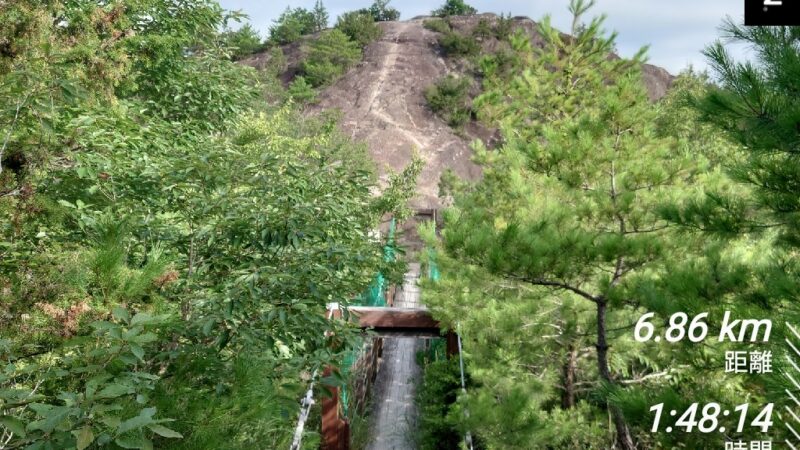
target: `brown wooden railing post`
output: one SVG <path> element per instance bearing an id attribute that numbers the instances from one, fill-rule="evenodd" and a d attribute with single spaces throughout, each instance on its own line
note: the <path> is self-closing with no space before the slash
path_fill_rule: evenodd
<path id="1" fill-rule="evenodd" d="M 366 307 L 350 306 L 348 320 L 365 329 L 372 329 L 379 337 L 383 332 L 389 335 L 441 337 L 441 326 L 426 308 Z M 321 403 L 322 411 L 321 450 L 349 450 L 350 436 L 349 424 L 346 418 L 341 417 L 340 411 L 342 411 L 339 387 L 324 386 L 331 395 L 323 397 Z M 365 373 L 366 386 L 364 393 L 368 392 L 370 385 L 377 375 L 376 370 L 382 350 L 383 339 L 378 338 L 374 341 L 371 354 L 365 356 L 366 364 L 370 364 Z M 446 334 L 448 357 L 458 355 L 458 335 L 451 331 Z M 331 319 L 342 319 L 342 311 L 337 304 L 330 304 L 327 316 Z M 324 369 L 323 378 L 331 376 L 335 369 L 332 365 Z M 358 392 L 354 391 L 355 399 L 358 407 Z M 336 338 L 330 332 L 326 332 L 326 336 Z M 394 295 L 388 295 L 390 300 Z"/>
<path id="2" fill-rule="evenodd" d="M 325 388 L 330 393 L 330 397 L 323 397 L 322 402 L 322 439 L 321 446 L 322 450 L 349 450 L 349 426 L 348 422 L 340 417 L 340 402 L 339 387 L 327 386 Z M 331 376 L 334 369 L 328 366 L 323 373 L 323 378 Z"/>
<path id="3" fill-rule="evenodd" d="M 333 386 L 327 386 L 323 385 L 323 389 L 327 389 L 330 396 L 323 396 L 321 404 L 321 413 L 322 417 L 321 430 L 321 450 L 349 450 L 349 425 L 346 419 L 342 419 L 339 414 L 340 410 L 340 388 Z M 329 304 L 328 317 L 332 319 L 341 319 L 342 312 L 338 304 Z M 323 379 L 331 376 L 336 369 L 332 366 L 327 366 L 323 372 Z"/>
<path id="4" fill-rule="evenodd" d="M 446 335 L 446 354 L 448 358 L 459 354 L 458 346 L 458 336 L 454 331 L 449 331 Z"/>

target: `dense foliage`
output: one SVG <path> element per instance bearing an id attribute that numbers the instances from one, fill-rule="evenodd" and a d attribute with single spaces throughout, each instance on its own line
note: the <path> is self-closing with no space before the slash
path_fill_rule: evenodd
<path id="1" fill-rule="evenodd" d="M 480 44 L 477 40 L 475 36 L 462 34 L 456 31 L 448 31 L 438 38 L 439 44 L 446 55 L 456 57 L 464 57 L 477 55 L 481 48 Z M 433 25 L 438 28 L 440 25 Z"/>
<path id="2" fill-rule="evenodd" d="M 400 19 L 400 12 L 396 9 L 388 5 L 391 0 L 375 0 L 371 6 L 367 9 L 361 10 L 370 14 L 376 22 L 391 21 L 396 21 Z"/>
<path id="3" fill-rule="evenodd" d="M 656 323 L 665 323 L 674 312 L 707 313 L 717 328 L 726 310 L 736 317 L 772 318 L 776 327 L 784 317 L 796 317 L 796 248 L 792 244 L 792 194 L 796 197 L 795 154 L 797 115 L 789 93 L 796 83 L 797 35 L 788 28 L 728 28 L 727 33 L 755 45 L 764 69 L 733 62 L 720 44 L 707 50 L 724 83 L 710 88 L 708 80 L 689 71 L 677 79 L 669 96 L 654 104 L 648 100 L 640 70 L 643 52 L 630 59 L 609 59 L 615 39 L 602 33 L 602 18 L 583 23 L 581 18 L 593 3 L 575 0 L 570 5 L 575 18 L 571 38 L 558 33 L 545 18 L 538 26 L 544 44 L 534 45 L 524 33 L 509 34 L 510 53 L 484 56 L 480 61 L 484 92 L 473 105 L 481 120 L 502 130 L 503 144 L 493 152 L 475 143 L 476 158 L 483 170 L 483 180 L 473 184 L 448 177 L 441 186 L 456 202 L 446 213 L 440 240 L 432 230 L 421 230 L 437 253 L 443 280 L 425 285 L 422 298 L 445 322 L 462 331 L 470 374 L 478 385 L 457 404 L 470 413 L 452 428 L 468 429 L 485 439 L 488 448 L 721 448 L 723 440 L 739 436 L 652 433 L 652 404 L 665 403 L 665 409 L 685 410 L 690 402 L 718 402 L 730 408 L 745 401 L 756 411 L 767 401 L 776 401 L 791 383 L 781 377 L 724 374 L 724 351 L 738 349 L 735 344 L 713 340 L 698 344 L 637 343 L 633 338 L 633 325 L 644 312 L 653 311 Z M 724 126 L 745 148 L 731 141 L 713 124 L 697 124 L 703 116 Z M 780 355 L 779 343 L 757 346 Z"/>
<path id="4" fill-rule="evenodd" d="M 227 14 L 213 1 L 144 0 L 133 2 L 17 2 L 0 6 L 0 92 L 2 136 L 0 156 L 0 338 L 0 445 L 4 448 L 243 448 L 288 446 L 304 382 L 316 367 L 335 362 L 352 332 L 324 320 L 326 302 L 347 302 L 367 287 L 377 272 L 394 273 L 383 257 L 382 243 L 371 236 L 385 213 L 403 212 L 419 164 L 391 179 L 384 195 L 376 197 L 376 180 L 364 149 L 338 134 L 335 116 L 303 117 L 296 112 L 269 76 L 231 62 L 230 35 L 220 33 Z M 324 337 L 333 326 L 337 341 Z M 315 446 L 312 426 L 307 447 Z"/>
<path id="5" fill-rule="evenodd" d="M 420 410 L 420 430 L 418 445 L 421 450 L 447 450 L 457 448 L 464 438 L 465 430 L 459 430 L 463 411 L 455 407 L 461 387 L 458 359 L 453 359 L 428 362 L 423 366 L 424 376 L 417 393 L 417 400 Z"/>
<path id="6" fill-rule="evenodd" d="M 308 47 L 307 56 L 303 62 L 303 72 L 306 80 L 316 87 L 328 85 L 341 76 L 361 59 L 362 53 L 360 46 L 357 42 L 353 41 L 343 32 L 338 28 L 321 33 L 319 38 L 312 41 Z"/>
<path id="7" fill-rule="evenodd" d="M 382 34 L 382 29 L 374 22 L 376 22 L 372 15 L 357 11 L 352 11 L 345 13 L 338 17 L 335 28 L 341 31 L 351 39 L 362 47 L 379 38 Z"/>
<path id="8" fill-rule="evenodd" d="M 472 81 L 466 77 L 458 78 L 452 75 L 448 75 L 438 81 L 427 89 L 425 95 L 431 109 L 439 115 L 452 127 L 456 128 L 461 127 L 467 123 L 471 118 L 472 110 L 471 100 L 469 96 L 469 92 Z"/>
<path id="9" fill-rule="evenodd" d="M 456 16 L 473 15 L 477 13 L 477 10 L 473 7 L 464 2 L 464 0 L 446 0 L 444 4 L 439 8 L 433 11 L 432 10 L 432 15 L 441 17 Z"/>
<path id="10" fill-rule="evenodd" d="M 321 18 L 312 11 L 302 8 L 294 8 L 288 7 L 275 21 L 269 30 L 269 41 L 275 44 L 284 45 L 298 41 L 303 36 L 311 34 L 319 29 Z M 326 23 L 328 18 L 325 18 Z"/>
<path id="11" fill-rule="evenodd" d="M 259 33 L 249 24 L 245 24 L 240 28 L 236 30 L 227 30 L 221 34 L 221 38 L 224 44 L 231 50 L 233 59 L 236 60 L 246 57 L 263 50 L 265 46 Z"/>

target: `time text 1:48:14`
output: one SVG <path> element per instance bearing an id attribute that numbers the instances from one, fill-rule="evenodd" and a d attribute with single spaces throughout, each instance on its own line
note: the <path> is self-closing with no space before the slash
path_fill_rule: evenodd
<path id="1" fill-rule="evenodd" d="M 672 409 L 666 413 L 671 417 L 677 417 L 674 423 L 662 430 L 670 433 L 675 428 L 679 428 L 688 433 L 692 432 L 696 429 L 702 433 L 723 432 L 727 431 L 741 433 L 747 426 L 760 429 L 765 434 L 773 424 L 772 415 L 774 404 L 770 403 L 763 407 L 753 420 L 748 423 L 747 416 L 749 404 L 741 404 L 730 410 L 724 409 L 717 403 L 709 403 L 704 405 L 701 411 L 699 403 L 695 402 L 682 412 Z M 664 416 L 664 402 L 651 406 L 650 411 L 655 412 L 653 425 L 651 431 L 660 432 L 660 426 L 669 419 L 661 420 Z M 731 419 L 737 421 L 726 428 L 725 418 L 733 415 Z"/>

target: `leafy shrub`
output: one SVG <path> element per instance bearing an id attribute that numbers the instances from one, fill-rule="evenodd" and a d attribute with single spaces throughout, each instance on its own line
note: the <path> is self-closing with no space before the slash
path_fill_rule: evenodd
<path id="1" fill-rule="evenodd" d="M 509 75 L 518 62 L 518 57 L 512 50 L 506 49 L 501 49 L 493 53 L 482 57 L 481 57 L 478 63 L 480 73 L 485 77 L 501 77 Z"/>
<path id="2" fill-rule="evenodd" d="M 437 18 L 438 19 L 429 19 L 423 21 L 423 27 L 429 30 L 436 32 L 443 33 L 447 33 L 451 32 L 451 26 L 446 20 Z"/>
<path id="3" fill-rule="evenodd" d="M 275 44 L 283 45 L 298 41 L 302 36 L 314 33 L 317 29 L 318 20 L 314 13 L 303 8 L 298 8 L 292 9 L 288 7 L 269 29 L 270 36 L 269 41 Z"/>
<path id="4" fill-rule="evenodd" d="M 150 79 L 140 91 L 151 99 L 147 103 L 150 110 L 168 120 L 183 122 L 204 130 L 223 127 L 226 121 L 251 106 L 258 96 L 258 91 L 255 87 L 257 73 L 251 68 L 222 59 L 217 55 L 206 53 L 198 57 L 186 60 L 183 64 L 170 67 L 170 71 Z"/>
<path id="5" fill-rule="evenodd" d="M 424 378 L 417 396 L 420 412 L 420 448 L 426 450 L 459 448 L 462 437 L 454 428 L 452 422 L 448 418 L 448 413 L 451 405 L 455 403 L 460 389 L 459 370 L 456 358 L 451 361 L 438 361 L 431 363 L 425 367 Z"/>
<path id="6" fill-rule="evenodd" d="M 155 317 L 145 313 L 131 314 L 127 309 L 116 306 L 110 319 L 92 322 L 93 332 L 65 348 L 59 356 L 41 364 L 5 365 L 0 374 L 0 401 L 5 406 L 0 424 L 7 448 L 86 448 L 93 443 L 103 446 L 113 442 L 122 448 L 153 448 L 152 438 L 157 434 L 166 438 L 181 438 L 181 434 L 164 426 L 169 420 L 157 413 L 150 396 L 160 377 L 144 369 L 154 358 L 154 349 L 158 336 L 155 332 L 165 321 L 165 317 Z"/>
<path id="7" fill-rule="evenodd" d="M 439 44 L 448 56 L 469 56 L 477 54 L 480 50 L 480 45 L 473 36 L 466 36 L 456 32 L 452 31 L 445 34 L 439 38 Z"/>
<path id="8" fill-rule="evenodd" d="M 361 50 L 358 43 L 353 41 L 339 29 L 322 32 L 320 37 L 311 43 L 307 59 L 303 64 L 303 71 L 307 80 L 315 87 L 323 86 L 333 82 L 361 59 Z"/>
<path id="9" fill-rule="evenodd" d="M 281 74 L 288 69 L 288 61 L 284 53 L 281 48 L 276 46 L 276 47 L 271 48 L 263 70 L 274 76 Z"/>
<path id="10" fill-rule="evenodd" d="M 362 47 L 377 39 L 381 36 L 383 31 L 375 22 L 372 15 L 363 13 L 358 11 L 351 11 L 343 14 L 338 18 L 335 28 L 347 35 L 350 39 L 356 42 Z"/>
<path id="11" fill-rule="evenodd" d="M 256 30 L 249 24 L 246 24 L 237 30 L 227 30 L 221 34 L 221 38 L 226 47 L 230 47 L 232 59 L 238 60 L 253 54 L 263 49 L 264 45 L 260 36 Z"/>
<path id="12" fill-rule="evenodd" d="M 494 27 L 494 34 L 497 39 L 502 40 L 508 40 L 513 32 L 514 24 L 513 19 L 510 13 L 507 15 L 501 14 L 497 20 Z"/>
<path id="13" fill-rule="evenodd" d="M 471 101 L 469 98 L 468 91 L 471 84 L 470 80 L 466 78 L 458 78 L 452 75 L 448 75 L 426 90 L 425 96 L 431 109 L 445 120 L 451 126 L 456 128 L 462 126 L 470 120 L 472 112 Z"/>
<path id="14" fill-rule="evenodd" d="M 376 0 L 370 7 L 359 10 L 359 12 L 365 13 L 371 15 L 376 22 L 389 21 L 397 21 L 400 17 L 400 13 L 397 9 L 388 6 L 391 0 Z"/>
<path id="15" fill-rule="evenodd" d="M 494 36 L 494 33 L 490 24 L 488 20 L 484 18 L 479 20 L 477 26 L 473 29 L 472 34 L 473 36 L 481 38 L 486 38 Z"/>
<path id="16" fill-rule="evenodd" d="M 464 0 L 446 0 L 444 4 L 438 9 L 433 11 L 432 15 L 440 17 L 454 16 L 473 15 L 477 13 L 477 10 L 473 7 L 465 3 Z"/>
<path id="17" fill-rule="evenodd" d="M 314 18 L 315 31 L 322 31 L 328 27 L 329 15 L 327 10 L 321 0 L 317 0 L 314 7 L 311 12 Z"/>
<path id="18" fill-rule="evenodd" d="M 308 82 L 304 76 L 299 76 L 292 81 L 292 82 L 289 86 L 288 91 L 289 95 L 295 102 L 303 104 L 314 103 L 317 98 L 317 93 L 312 85 Z"/>

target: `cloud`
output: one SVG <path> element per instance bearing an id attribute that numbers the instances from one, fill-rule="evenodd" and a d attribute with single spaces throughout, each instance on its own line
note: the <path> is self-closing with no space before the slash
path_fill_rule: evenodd
<path id="1" fill-rule="evenodd" d="M 740 20 L 744 12 L 742 2 L 727 0 L 672 0 L 667 2 L 654 0 L 598 0 L 593 14 L 607 14 L 606 29 L 619 32 L 617 46 L 622 56 L 631 56 L 644 45 L 650 45 L 649 57 L 650 63 L 661 66 L 675 74 L 690 64 L 701 69 L 708 67 L 700 51 L 719 36 L 717 29 L 726 15 Z M 567 10 L 568 0 L 467 0 L 481 12 L 508 13 L 517 16 L 528 16 L 537 21 L 546 14 L 551 14 L 554 26 L 566 31 L 570 26 L 571 18 Z M 272 22 L 287 6 L 311 8 L 316 0 L 292 0 L 280 2 L 257 0 L 220 0 L 225 9 L 241 10 L 250 16 L 252 24 L 265 35 Z M 443 1 L 395 0 L 394 6 L 400 10 L 404 19 L 427 14 Z M 372 0 L 323 0 L 330 13 L 332 22 L 340 14 L 346 11 L 368 6 Z M 742 57 L 743 51 L 738 47 L 733 53 Z"/>

